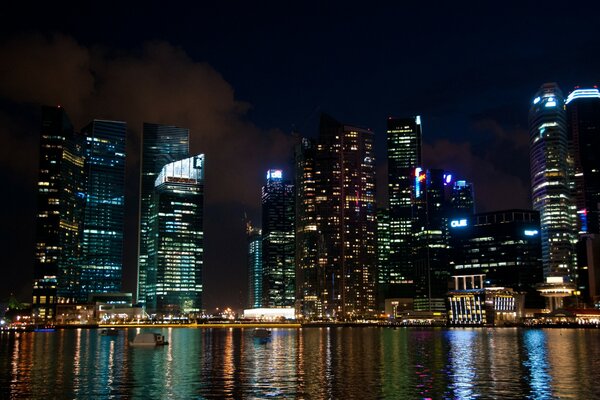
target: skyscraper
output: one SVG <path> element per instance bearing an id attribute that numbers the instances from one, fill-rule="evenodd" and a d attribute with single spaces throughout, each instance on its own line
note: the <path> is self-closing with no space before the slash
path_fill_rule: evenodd
<path id="1" fill-rule="evenodd" d="M 246 229 L 248 244 L 248 308 L 262 308 L 262 303 L 262 238 L 261 229 L 254 227 L 248 220 Z"/>
<path id="2" fill-rule="evenodd" d="M 579 239 L 577 245 L 577 259 L 576 280 L 577 286 L 586 301 L 597 302 L 600 298 L 600 292 L 597 288 L 600 274 L 600 263 L 597 258 L 600 252 L 600 92 L 597 87 L 583 89 L 579 87 L 569 94 L 566 101 L 567 121 L 571 158 L 573 159 L 573 184 L 572 193 L 576 204 Z"/>
<path id="3" fill-rule="evenodd" d="M 389 262 L 390 248 L 390 221 L 388 209 L 377 209 L 377 274 L 378 306 L 381 310 L 385 308 L 385 296 L 389 294 L 385 290 L 392 275 L 389 270 L 390 266 Z"/>
<path id="4" fill-rule="evenodd" d="M 574 163 L 575 200 L 577 209 L 579 233 L 600 233 L 600 142 L 600 91 L 596 88 L 577 89 L 570 93 L 566 101 L 568 136 Z"/>
<path id="5" fill-rule="evenodd" d="M 388 187 L 389 207 L 390 243 L 389 267 L 379 275 L 380 296 L 384 298 L 388 297 L 412 297 L 414 293 L 414 268 L 412 260 L 412 208 L 411 201 L 414 181 L 413 174 L 415 168 L 421 165 L 421 139 L 422 132 L 420 116 L 408 118 L 388 118 L 387 123 Z"/>
<path id="6" fill-rule="evenodd" d="M 202 274 L 204 234 L 203 229 L 204 179 L 204 154 L 169 163 L 164 166 L 155 181 L 155 188 L 152 198 L 149 223 L 151 241 L 148 246 L 147 305 L 148 310 L 164 313 L 196 313 L 202 311 L 202 301 L 203 285 Z"/>
<path id="7" fill-rule="evenodd" d="M 262 189 L 262 270 L 263 274 L 262 293 L 263 307 L 293 307 L 295 303 L 295 245 L 294 222 L 295 217 L 294 210 L 294 189 L 292 184 L 283 178 L 282 170 L 273 169 L 268 171 L 266 184 Z"/>
<path id="8" fill-rule="evenodd" d="M 576 240 L 575 229 L 575 207 L 571 197 L 569 178 L 569 159 L 566 114 L 562 92 L 555 83 L 547 83 L 542 86 L 535 96 L 529 112 L 531 183 L 533 208 L 540 213 L 542 256 L 545 277 L 552 276 L 560 276 L 570 278 L 574 270 L 576 259 L 574 245 Z"/>
<path id="9" fill-rule="evenodd" d="M 79 289 L 81 276 L 79 267 L 80 243 L 83 227 L 84 190 L 85 186 L 83 143 L 81 136 L 75 133 L 66 113 L 61 107 L 43 107 L 40 143 L 36 228 L 36 243 L 32 305 L 34 318 L 43 320 L 55 318 L 55 306 L 57 302 L 75 301 Z"/>
<path id="10" fill-rule="evenodd" d="M 297 173 L 300 186 L 305 185 L 307 191 L 314 187 L 314 202 L 302 202 L 304 209 L 297 215 L 315 215 L 300 228 L 309 231 L 315 231 L 316 235 L 303 235 L 297 246 L 305 246 L 301 251 L 309 257 L 304 262 L 315 258 L 319 261 L 314 273 L 304 274 L 302 293 L 308 293 L 307 286 L 315 297 L 314 303 L 318 305 L 314 310 L 316 318 L 331 318 L 342 320 L 374 315 L 375 311 L 376 226 L 374 157 L 373 150 L 373 131 L 342 124 L 328 115 L 321 115 L 319 138 L 313 149 L 306 143 L 301 157 L 303 165 L 314 165 L 313 174 Z"/>
<path id="11" fill-rule="evenodd" d="M 86 189 L 81 266 L 81 282 L 76 300 L 86 302 L 90 293 L 120 292 L 122 279 L 125 183 L 126 123 L 117 121 L 95 120 L 81 130 L 85 137 L 85 151 Z"/>
<path id="12" fill-rule="evenodd" d="M 322 242 L 322 237 L 317 228 L 316 199 L 316 176 L 317 172 L 315 168 L 316 158 L 316 145 L 314 141 L 303 137 L 300 143 L 295 146 L 295 198 L 296 218 L 295 222 L 296 244 L 297 313 L 307 318 L 314 318 L 323 316 L 323 304 L 321 295 L 324 283 L 324 275 L 319 262 L 320 246 Z"/>
<path id="13" fill-rule="evenodd" d="M 445 297 L 447 292 L 450 275 L 449 261 L 448 218 L 450 208 L 445 186 L 451 184 L 451 176 L 438 169 L 431 169 L 424 171 L 417 167 L 414 172 L 414 178 L 413 223 L 412 221 L 415 286 L 415 292 L 414 309 L 421 311 L 445 311 Z"/>
<path id="14" fill-rule="evenodd" d="M 138 289 L 137 294 L 138 302 L 146 303 L 146 276 L 148 265 L 148 243 L 154 239 L 149 236 L 149 227 L 150 211 L 155 185 L 155 181 L 164 166 L 171 162 L 189 157 L 189 130 L 175 126 L 144 123 L 143 130 L 141 152 L 140 210 L 140 217 L 138 267 Z"/>

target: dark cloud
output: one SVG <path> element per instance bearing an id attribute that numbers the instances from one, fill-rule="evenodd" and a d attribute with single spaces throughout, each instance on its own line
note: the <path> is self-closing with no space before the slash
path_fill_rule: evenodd
<path id="1" fill-rule="evenodd" d="M 209 64 L 192 61 L 184 51 L 165 42 L 149 42 L 135 52 L 115 54 L 105 48 L 86 48 L 69 37 L 58 35 L 46 37 L 36 35 L 14 38 L 1 44 L 0 94 L 5 102 L 36 107 L 43 104 L 61 104 L 67 111 L 76 127 L 81 127 L 94 117 L 126 121 L 132 133 L 128 145 L 128 215 L 126 233 L 125 289 L 133 290 L 135 273 L 136 215 L 139 155 L 139 135 L 143 121 L 171 124 L 189 128 L 191 132 L 191 149 L 193 153 L 205 153 L 207 161 L 206 178 L 206 232 L 205 285 L 210 307 L 224 302 L 239 306 L 240 292 L 244 291 L 245 251 L 242 218 L 244 208 L 255 215 L 260 203 L 260 188 L 265 170 L 272 166 L 285 166 L 291 159 L 292 137 L 278 130 L 262 131 L 245 118 L 250 105 L 235 99 L 233 88 Z M 1 137 L 2 148 L 19 149 L 35 154 L 39 125 L 20 136 L 13 133 L 21 123 L 5 116 Z M 23 157 L 18 149 L 8 161 L 14 171 L 29 171 L 30 192 L 25 195 L 34 196 L 35 158 Z M 12 257 L 16 261 L 29 260 L 34 248 L 26 245 Z M 227 254 L 227 263 L 221 262 L 222 254 Z M 30 280 L 30 276 L 22 276 L 21 280 Z"/>
<path id="2" fill-rule="evenodd" d="M 506 172 L 499 168 L 483 154 L 474 152 L 471 144 L 467 142 L 457 143 L 446 140 L 439 140 L 432 143 L 425 143 L 423 149 L 424 165 L 433 168 L 442 168 L 456 173 L 462 178 L 474 183 L 474 187 L 477 207 L 477 212 L 482 212 L 513 208 L 529 208 L 528 199 L 529 190 L 527 185 L 519 178 Z M 491 147 L 489 151 L 497 151 Z"/>

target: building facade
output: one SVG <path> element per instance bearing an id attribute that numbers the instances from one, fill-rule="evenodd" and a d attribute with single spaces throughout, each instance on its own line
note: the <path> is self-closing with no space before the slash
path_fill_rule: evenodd
<path id="1" fill-rule="evenodd" d="M 525 300 L 527 308 L 541 308 L 545 304 L 536 291 L 536 285 L 543 282 L 539 212 L 531 210 L 512 209 L 478 214 L 464 218 L 450 218 L 449 225 L 451 252 L 450 263 L 453 275 L 478 275 L 483 276 L 485 287 L 503 287 L 510 288 L 517 292 L 526 294 Z"/>
<path id="2" fill-rule="evenodd" d="M 247 222 L 246 231 L 248 243 L 248 308 L 262 308 L 262 282 L 263 278 L 262 263 L 262 236 L 261 229 L 254 227 L 248 220 Z"/>
<path id="3" fill-rule="evenodd" d="M 316 192 L 315 203 L 317 230 L 320 234 L 319 253 L 319 265 L 322 270 L 323 281 L 320 296 L 323 307 L 323 317 L 344 320 L 372 316 L 375 312 L 376 246 L 375 165 L 372 131 L 340 123 L 328 115 L 321 115 L 320 129 L 315 158 L 315 182 Z"/>
<path id="4" fill-rule="evenodd" d="M 446 294 L 449 287 L 450 270 L 449 266 L 448 217 L 450 208 L 446 185 L 451 183 L 449 176 L 443 170 L 437 169 L 422 170 L 418 167 L 414 172 L 414 189 L 412 229 L 413 235 L 413 256 L 415 284 L 414 307 L 416 311 L 445 311 Z"/>
<path id="5" fill-rule="evenodd" d="M 139 303 L 146 304 L 146 279 L 148 264 L 148 248 L 153 240 L 150 236 L 150 212 L 156 179 L 164 166 L 169 163 L 189 157 L 189 130 L 174 126 L 149 123 L 143 123 L 141 157 L 140 202 L 140 225 L 138 235 L 138 261 L 137 298 Z"/>
<path id="6" fill-rule="evenodd" d="M 90 293 L 120 292 L 122 279 L 125 200 L 125 183 L 126 139 L 127 127 L 125 122 L 101 120 L 95 120 L 81 130 L 85 137 L 85 156 L 86 188 L 81 267 L 81 282 L 77 301 L 86 302 Z"/>
<path id="7" fill-rule="evenodd" d="M 204 155 L 201 154 L 165 165 L 156 179 L 150 212 L 149 229 L 153 240 L 148 247 L 147 300 L 146 308 L 152 312 L 167 314 L 181 314 L 198 313 L 202 311 L 203 279 L 202 281 L 204 240 L 203 222 L 204 218 L 203 206 L 204 202 Z"/>
<path id="8" fill-rule="evenodd" d="M 540 213 L 540 228 L 544 276 L 560 276 L 571 279 L 577 262 L 575 250 L 576 236 L 575 204 L 572 200 L 571 191 L 572 185 L 569 180 L 573 164 L 569 151 L 566 114 L 562 92 L 556 84 L 550 83 L 543 85 L 534 97 L 529 113 L 529 130 L 531 186 L 533 209 Z"/>
<path id="9" fill-rule="evenodd" d="M 575 281 L 582 300 L 592 305 L 600 301 L 599 283 L 600 269 L 600 261 L 598 257 L 600 250 L 600 112 L 600 91 L 595 87 L 591 88 L 578 88 L 569 94 L 566 100 L 567 120 L 570 150 L 574 165 L 572 180 L 574 184 L 572 191 L 577 210 L 577 226 L 579 234 L 577 245 L 577 266 L 575 276 Z"/>
<path id="10" fill-rule="evenodd" d="M 32 304 L 34 319 L 43 320 L 55 318 L 56 306 L 57 302 L 72 302 L 77 298 L 81 279 L 79 264 L 81 253 L 80 243 L 83 230 L 83 213 L 85 201 L 85 180 L 83 138 L 75 132 L 64 109 L 60 107 L 43 107 L 40 140 L 40 147 L 37 189 L 36 240 Z"/>
<path id="11" fill-rule="evenodd" d="M 414 169 L 421 165 L 422 129 L 420 116 L 406 118 L 387 118 L 387 132 L 388 186 L 389 208 L 390 241 L 389 266 L 379 276 L 380 297 L 385 298 L 414 296 L 414 272 L 412 242 L 412 232 L 413 210 L 411 201 L 413 197 Z"/>
<path id="12" fill-rule="evenodd" d="M 294 210 L 295 202 L 293 185 L 283 178 L 282 170 L 271 169 L 267 173 L 266 185 L 262 189 L 262 271 L 263 275 L 262 292 L 262 299 L 263 307 L 294 307 L 296 292 L 295 285 L 295 236 L 294 229 L 295 217 Z"/>
<path id="13" fill-rule="evenodd" d="M 297 281 L 296 300 L 296 308 L 297 314 L 310 319 L 323 317 L 323 299 L 321 295 L 323 290 L 325 276 L 319 262 L 319 256 L 322 252 L 323 238 L 317 228 L 316 199 L 317 194 L 316 187 L 316 144 L 314 140 L 303 138 L 295 148 L 295 198 L 296 218 L 295 222 L 296 244 L 296 275 Z"/>

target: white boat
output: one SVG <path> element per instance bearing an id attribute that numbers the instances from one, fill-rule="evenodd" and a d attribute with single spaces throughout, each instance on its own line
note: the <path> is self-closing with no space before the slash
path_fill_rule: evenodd
<path id="1" fill-rule="evenodd" d="M 256 338 L 262 339 L 266 339 L 271 338 L 271 334 L 272 334 L 271 330 L 263 328 L 255 328 L 253 332 L 253 336 Z"/>
<path id="2" fill-rule="evenodd" d="M 160 346 L 167 345 L 169 341 L 166 341 L 163 335 L 156 333 L 139 333 L 134 339 L 134 340 L 129 343 L 134 346 Z"/>

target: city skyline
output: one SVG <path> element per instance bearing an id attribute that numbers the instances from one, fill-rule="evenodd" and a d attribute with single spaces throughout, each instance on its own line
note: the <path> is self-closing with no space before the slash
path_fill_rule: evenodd
<path id="1" fill-rule="evenodd" d="M 524 7 L 514 24 L 523 42 L 501 26 L 498 33 L 484 31 L 482 42 L 456 28 L 436 46 L 431 37 L 412 36 L 400 44 L 420 55 L 426 70 L 419 73 L 409 61 L 390 74 L 390 66 L 399 66 L 393 52 L 401 48 L 389 45 L 400 36 L 379 24 L 372 24 L 382 43 L 352 35 L 348 38 L 336 36 L 341 26 L 324 24 L 337 10 L 325 6 L 307 11 L 299 9 L 292 22 L 312 11 L 318 32 L 324 32 L 323 44 L 312 35 L 275 54 L 286 65 L 297 47 L 306 55 L 309 48 L 326 57 L 325 67 L 315 67 L 306 56 L 286 77 L 269 69 L 261 70 L 261 59 L 272 46 L 261 45 L 259 37 L 269 31 L 264 28 L 248 28 L 248 37 L 258 50 L 257 55 L 248 57 L 245 73 L 232 62 L 242 55 L 249 56 L 240 46 L 233 46 L 230 56 L 218 51 L 201 35 L 194 35 L 201 44 L 196 48 L 175 28 L 176 35 L 153 36 L 142 30 L 123 43 L 117 33 L 103 38 L 73 22 L 60 26 L 60 19 L 42 21 L 35 16 L 20 29 L 10 22 L 3 26 L 3 56 L 12 61 L 2 63 L 14 67 L 3 74 L 0 89 L 4 101 L 2 138 L 3 154 L 3 176 L 14 198 L 3 200 L 8 229 L 3 231 L 7 247 L 16 249 L 8 264 L 21 266 L 8 274 L 12 287 L 3 286 L 0 293 L 26 295 L 33 262 L 33 199 L 34 163 L 27 154 L 36 155 L 40 104 L 63 105 L 78 128 L 94 118 L 127 121 L 131 154 L 139 147 L 143 120 L 190 128 L 193 153 L 205 152 L 212 168 L 207 169 L 207 184 L 213 188 L 207 193 L 207 250 L 206 277 L 215 286 L 225 276 L 242 275 L 246 264 L 243 212 L 258 221 L 257 189 L 264 170 L 278 167 L 289 173 L 292 130 L 311 137 L 317 136 L 315 109 L 328 111 L 345 122 L 374 128 L 378 178 L 384 177 L 381 145 L 387 116 L 422 115 L 424 122 L 424 163 L 429 168 L 450 169 L 474 183 L 478 212 L 528 206 L 528 160 L 526 112 L 533 92 L 544 82 L 557 81 L 566 93 L 576 86 L 597 83 L 598 60 L 587 51 L 596 44 L 595 25 L 585 23 L 589 10 L 579 19 L 565 17 L 562 38 L 552 31 L 546 32 L 544 42 L 533 47 L 535 26 L 551 12 Z M 126 231 L 125 291 L 133 291 L 136 268 L 132 249 L 136 243 L 132 209 L 128 207 Z M 245 301 L 245 278 L 233 278 L 231 291 L 225 295 L 216 290 L 206 294 L 209 306 L 229 304 L 240 307 Z M 338 52 L 353 47 L 371 63 L 364 63 L 365 72 L 350 66 L 338 74 Z M 134 155 L 127 170 L 127 197 L 136 199 L 135 169 L 138 162 Z M 486 52 L 482 43 L 497 43 L 500 38 L 518 43 L 499 52 L 497 46 Z M 430 19 L 419 19 L 427 26 L 454 27 L 443 22 L 442 15 L 432 15 Z M 464 24 L 466 33 L 483 27 L 459 15 L 457 25 Z M 500 10 L 498 18 L 486 7 L 473 12 L 499 22 L 504 14 Z M 233 30 L 214 41 L 219 48 L 241 30 Z M 297 73 L 304 68 L 311 72 L 311 65 L 323 78 Z M 463 44 L 448 52 L 443 45 L 463 40 Z M 226 252 L 222 243 L 235 243 L 236 252 Z M 116 51 L 112 54 L 98 52 L 97 44 Z M 211 99 L 190 92 L 218 94 Z M 305 88 L 307 96 L 289 96 Z M 272 13 L 264 17 L 281 26 Z M 288 28 L 282 30 L 282 36 L 289 39 L 291 34 Z M 225 182 L 238 181 L 236 188 L 228 188 Z M 556 56 L 545 65 L 549 50 Z M 168 90 L 163 90 L 155 82 L 164 81 Z M 234 161 L 246 158 L 244 168 Z M 274 84 L 264 85 L 266 77 L 272 78 Z M 100 20 L 86 19 L 93 26 Z M 228 139 L 228 148 L 218 149 Z M 506 65 L 520 65 L 514 71 Z M 169 92 L 184 94 L 174 98 Z M 472 50 L 478 59 L 468 57 Z M 123 32 L 122 24 L 114 32 Z"/>

